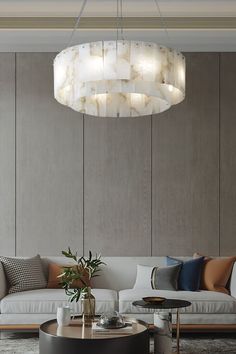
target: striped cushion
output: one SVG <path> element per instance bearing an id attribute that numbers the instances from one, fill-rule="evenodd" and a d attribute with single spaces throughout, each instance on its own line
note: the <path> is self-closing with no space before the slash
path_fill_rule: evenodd
<path id="1" fill-rule="evenodd" d="M 45 276 L 43 270 L 41 259 L 39 255 L 31 258 L 24 259 L 18 258 L 13 258 L 0 256 L 0 261 L 2 262 L 9 285 L 9 293 L 14 293 L 28 290 L 32 290 L 37 289 L 46 288 L 47 284 L 47 281 Z"/>

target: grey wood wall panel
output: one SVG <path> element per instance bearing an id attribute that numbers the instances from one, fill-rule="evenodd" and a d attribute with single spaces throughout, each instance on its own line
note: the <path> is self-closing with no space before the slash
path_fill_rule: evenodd
<path id="1" fill-rule="evenodd" d="M 220 123 L 221 128 L 220 141 L 220 205 L 220 251 L 221 255 L 235 255 L 236 251 L 236 113 L 236 92 L 235 88 L 236 76 L 236 53 L 222 53 L 220 61 L 220 80 L 221 84 L 220 97 L 221 106 Z"/>
<path id="2" fill-rule="evenodd" d="M 74 249 L 82 250 L 83 246 L 83 125 L 82 117 L 77 113 L 57 103 L 53 97 L 53 60 L 55 53 L 18 53 L 16 63 L 17 67 L 17 137 L 16 141 L 17 147 L 17 183 L 16 187 L 17 195 L 17 217 L 17 255 L 31 255 L 37 253 L 45 255 L 57 255 L 69 245 Z"/>
<path id="3" fill-rule="evenodd" d="M 0 235 L 1 255 L 15 255 L 15 53 L 0 53 L 0 164 L 1 168 L 0 173 Z"/>
<path id="4" fill-rule="evenodd" d="M 116 256 L 121 255 L 125 256 L 146 255 L 151 254 L 151 172 L 151 132 L 150 117 L 129 119 L 111 119 L 107 118 L 101 119 L 86 117 L 84 129 L 84 229 L 85 251 L 91 250 L 99 252 L 103 255 Z"/>
<path id="5" fill-rule="evenodd" d="M 219 95 L 219 55 L 215 53 L 194 53 L 186 55 L 187 63 L 187 71 L 186 96 L 185 101 L 165 113 L 153 117 L 152 180 L 153 201 L 152 216 L 152 233 L 153 255 L 191 255 L 195 250 L 204 254 L 219 255 L 219 105 L 218 101 Z"/>

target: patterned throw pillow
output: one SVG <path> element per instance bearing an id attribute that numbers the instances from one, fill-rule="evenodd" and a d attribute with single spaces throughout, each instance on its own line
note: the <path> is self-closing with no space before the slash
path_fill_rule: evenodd
<path id="1" fill-rule="evenodd" d="M 18 258 L 13 258 L 0 256 L 0 261 L 2 262 L 6 276 L 8 281 L 9 289 L 9 293 L 14 293 L 28 290 L 32 290 L 37 289 L 46 288 L 47 284 L 47 281 L 45 276 L 43 270 L 41 259 L 39 255 L 31 258 L 24 259 Z"/>

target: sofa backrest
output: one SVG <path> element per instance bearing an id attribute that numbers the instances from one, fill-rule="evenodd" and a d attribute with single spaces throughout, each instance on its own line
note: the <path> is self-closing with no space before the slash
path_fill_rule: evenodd
<path id="1" fill-rule="evenodd" d="M 102 261 L 104 261 L 107 265 L 102 267 L 101 275 L 93 279 L 92 282 L 93 287 L 98 288 L 106 288 L 115 290 L 119 291 L 120 290 L 133 288 L 135 282 L 137 269 L 138 264 L 142 265 L 155 266 L 166 266 L 166 257 L 160 257 L 154 256 L 152 257 L 102 257 Z M 43 260 L 46 270 L 48 262 L 53 262 L 61 264 L 68 264 L 69 260 L 64 257 L 44 257 Z M 231 292 L 234 297 L 236 297 L 236 262 L 235 262 L 230 281 L 228 285 Z M 185 260 L 192 258 L 190 257 L 175 257 Z"/>
<path id="2" fill-rule="evenodd" d="M 107 265 L 102 267 L 101 276 L 93 278 L 93 286 L 97 288 L 110 288 L 116 290 L 120 290 L 133 288 L 135 281 L 136 277 L 137 265 L 158 266 L 166 266 L 166 257 L 102 257 L 102 261 L 104 261 Z M 183 259 L 189 259 L 189 257 L 180 257 Z"/>
<path id="3" fill-rule="evenodd" d="M 135 281 L 136 277 L 137 265 L 160 266 L 166 266 L 165 257 L 102 257 L 102 261 L 106 263 L 106 265 L 102 266 L 102 270 L 100 276 L 93 278 L 92 283 L 94 288 L 106 288 L 116 290 L 121 290 L 126 289 L 133 288 Z M 64 257 L 42 257 L 44 265 L 45 271 L 47 274 L 47 267 L 49 262 L 53 262 L 64 265 L 69 263 L 73 264 L 74 262 Z M 191 257 L 181 257 L 181 259 L 188 259 Z"/>
<path id="4" fill-rule="evenodd" d="M 103 268 L 100 276 L 93 279 L 93 287 L 98 288 L 106 288 L 116 290 L 120 290 L 133 288 L 135 281 L 136 277 L 137 265 L 161 266 L 165 266 L 165 257 L 103 257 L 102 260 L 107 264 Z M 67 264 L 73 264 L 73 260 L 72 262 L 64 257 L 42 257 L 44 268 L 47 276 L 48 270 L 48 263 L 52 262 L 64 265 Z M 7 289 L 7 284 L 2 264 L 0 263 L 0 299 L 5 296 Z M 236 297 L 236 261 L 233 268 L 233 269 L 229 286 L 230 291 L 232 296 Z M 191 257 L 179 257 L 182 259 L 188 259 Z"/>
<path id="5" fill-rule="evenodd" d="M 102 257 L 102 261 L 106 263 L 106 265 L 102 266 L 102 270 L 100 276 L 93 278 L 92 283 L 93 287 L 98 288 L 106 288 L 116 290 L 128 289 L 133 287 L 136 278 L 136 274 L 137 264 L 155 266 L 161 266 L 165 265 L 165 257 Z M 47 271 L 47 266 L 49 262 L 53 262 L 64 265 L 69 263 L 73 264 L 74 262 L 64 257 L 42 257 L 43 262 L 46 273 Z"/>

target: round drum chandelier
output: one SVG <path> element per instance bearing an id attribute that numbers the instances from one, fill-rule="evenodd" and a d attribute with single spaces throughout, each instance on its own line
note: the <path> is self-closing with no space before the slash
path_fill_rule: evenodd
<path id="1" fill-rule="evenodd" d="M 58 102 L 82 113 L 99 117 L 133 117 L 150 115 L 162 112 L 168 109 L 173 105 L 180 103 L 185 98 L 185 59 L 182 53 L 176 51 L 154 43 L 126 40 L 116 38 L 118 40 L 100 41 L 68 47 L 57 55 L 54 61 L 54 96 Z M 77 21 L 77 26 L 82 13 L 83 6 Z"/>

